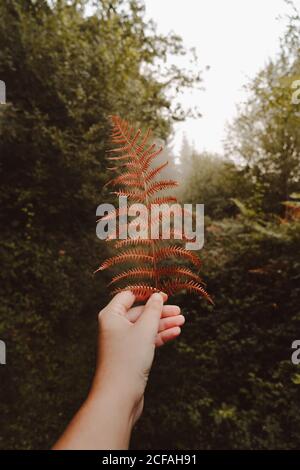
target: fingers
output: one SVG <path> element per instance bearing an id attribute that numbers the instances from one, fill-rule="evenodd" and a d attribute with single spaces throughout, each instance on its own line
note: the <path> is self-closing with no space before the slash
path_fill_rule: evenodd
<path id="1" fill-rule="evenodd" d="M 163 303 L 167 301 L 168 297 L 168 295 L 167 294 L 163 292 L 159 292 L 159 294 L 162 298 L 163 299 Z"/>
<path id="2" fill-rule="evenodd" d="M 168 317 L 170 316 L 179 315 L 181 311 L 180 307 L 176 305 L 164 305 L 162 313 L 162 318 Z"/>
<path id="3" fill-rule="evenodd" d="M 130 308 L 134 304 L 135 298 L 134 294 L 130 291 L 124 291 L 115 295 L 112 300 L 108 303 L 104 310 L 110 312 L 114 312 L 123 315 L 125 315 Z"/>
<path id="4" fill-rule="evenodd" d="M 181 330 L 179 326 L 175 326 L 175 327 L 168 329 L 165 330 L 157 334 L 155 342 L 155 346 L 158 347 L 160 347 L 179 336 L 181 332 Z"/>
<path id="5" fill-rule="evenodd" d="M 144 305 L 140 306 L 134 307 L 127 312 L 126 317 L 129 321 L 133 323 L 136 322 L 142 313 L 145 307 Z M 161 318 L 176 316 L 180 314 L 180 307 L 179 307 L 175 305 L 164 305 L 162 311 Z"/>
<path id="6" fill-rule="evenodd" d="M 159 323 L 161 316 L 163 308 L 163 303 L 165 298 L 162 294 L 158 293 L 154 293 L 149 298 L 142 313 L 136 322 L 136 327 L 140 329 L 142 333 L 146 333 L 148 335 L 155 337 L 158 330 Z"/>
<path id="7" fill-rule="evenodd" d="M 181 326 L 185 323 L 185 319 L 183 315 L 177 315 L 170 317 L 162 318 L 159 323 L 159 327 L 158 332 L 162 332 L 162 331 L 170 329 L 174 327 Z"/>

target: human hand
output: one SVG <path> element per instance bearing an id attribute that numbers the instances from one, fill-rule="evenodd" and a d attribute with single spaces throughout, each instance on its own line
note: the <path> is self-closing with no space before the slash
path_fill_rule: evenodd
<path id="1" fill-rule="evenodd" d="M 134 424 L 142 412 L 144 392 L 153 360 L 155 349 L 178 336 L 181 331 L 180 326 L 184 324 L 185 319 L 180 313 L 180 307 L 173 305 L 164 305 L 168 295 L 161 293 L 156 293 L 151 296 L 145 306 L 132 307 L 136 298 L 131 291 L 118 293 L 105 308 L 99 313 L 99 351 L 98 364 L 92 389 L 92 393 L 106 389 L 109 394 L 116 395 L 121 395 L 125 406 L 130 410 L 131 418 Z"/>
<path id="2" fill-rule="evenodd" d="M 89 395 L 68 426 L 63 434 L 52 449 L 111 449 L 128 449 L 132 427 L 142 412 L 144 392 L 154 356 L 155 347 L 158 347 L 180 335 L 180 327 L 184 322 L 184 318 L 180 313 L 180 307 L 162 304 L 167 300 L 167 295 L 162 293 L 152 295 L 145 306 L 132 307 L 136 297 L 129 291 L 117 294 L 111 301 L 99 314 L 99 354 L 97 367 L 92 387 Z"/>

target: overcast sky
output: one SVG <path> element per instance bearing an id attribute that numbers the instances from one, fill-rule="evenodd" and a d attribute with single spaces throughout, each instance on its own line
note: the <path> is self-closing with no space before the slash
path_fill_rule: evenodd
<path id="1" fill-rule="evenodd" d="M 204 149 L 214 152 L 222 152 L 222 143 L 226 122 L 231 120 L 235 113 L 236 105 L 245 99 L 244 84 L 260 70 L 270 56 L 274 58 L 279 48 L 279 39 L 284 30 L 285 21 L 278 21 L 278 16 L 284 16 L 288 9 L 283 0 L 145 0 L 147 16 L 152 17 L 157 24 L 158 31 L 166 33 L 171 30 L 181 35 L 186 45 L 195 47 L 199 58 L 200 69 L 204 69 L 208 64 L 211 69 L 203 74 L 205 91 L 193 91 L 183 96 L 183 104 L 198 104 L 203 117 L 196 120 L 188 120 L 176 127 L 176 148 L 178 149 L 184 132 L 199 151 Z"/>

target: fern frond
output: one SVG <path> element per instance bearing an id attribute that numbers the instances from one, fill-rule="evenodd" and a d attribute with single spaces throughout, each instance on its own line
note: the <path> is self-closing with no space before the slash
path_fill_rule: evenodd
<path id="1" fill-rule="evenodd" d="M 177 202 L 177 198 L 172 196 L 166 196 L 164 197 L 160 197 L 153 199 L 152 199 L 151 203 L 152 205 L 156 204 L 159 205 L 164 204 L 175 203 Z"/>
<path id="2" fill-rule="evenodd" d="M 151 130 L 152 129 L 148 128 L 144 135 L 144 136 L 139 146 L 138 144 L 136 148 L 136 152 L 139 156 L 142 153 L 145 147 L 148 143 L 149 139 L 151 135 Z"/>
<path id="3" fill-rule="evenodd" d="M 139 178 L 137 174 L 127 172 L 109 181 L 106 185 L 110 184 L 111 185 L 116 186 L 118 185 L 131 186 L 143 188 L 143 185 Z"/>
<path id="4" fill-rule="evenodd" d="M 131 160 L 124 163 L 124 167 L 126 166 L 127 169 L 131 170 L 135 170 L 137 169 L 137 165 L 135 161 L 131 161 Z M 119 168 L 121 168 L 121 165 L 119 165 Z"/>
<path id="5" fill-rule="evenodd" d="M 148 299 L 153 293 L 161 291 L 159 289 L 147 284 L 139 284 L 137 285 L 129 285 L 123 288 L 119 288 L 114 290 L 112 293 L 113 295 L 118 293 L 121 292 L 129 290 L 135 295 L 136 301 L 144 301 Z"/>
<path id="6" fill-rule="evenodd" d="M 114 161 L 126 160 L 132 155 L 128 154 L 126 154 L 124 155 L 117 156 L 111 157 L 107 157 L 107 160 Z"/>
<path id="7" fill-rule="evenodd" d="M 124 270 L 113 277 L 110 284 L 114 284 L 127 280 L 135 280 L 133 284 L 118 288 L 113 293 L 130 289 L 135 295 L 137 300 L 145 301 L 153 292 L 164 290 L 168 295 L 184 289 L 199 294 L 212 303 L 211 299 L 203 287 L 203 282 L 197 273 L 193 272 L 189 267 L 182 265 L 183 260 L 199 268 L 200 260 L 196 254 L 161 238 L 164 233 L 164 211 L 161 207 L 157 214 L 146 214 L 140 213 L 138 219 L 129 222 L 137 225 L 137 233 L 143 234 L 148 229 L 147 238 L 129 238 L 115 241 L 112 235 L 108 236 L 107 241 L 114 241 L 114 247 L 118 249 L 128 248 L 105 260 L 95 272 L 127 263 L 138 263 L 137 267 L 129 268 Z M 166 168 L 168 161 L 155 166 L 155 160 L 163 150 L 150 140 L 151 133 L 150 129 L 143 133 L 118 116 L 111 116 L 112 124 L 111 141 L 114 146 L 109 152 L 107 159 L 114 162 L 110 169 L 117 172 L 116 176 L 105 185 L 114 185 L 117 189 L 111 193 L 117 196 L 126 196 L 129 201 L 143 203 L 151 211 L 152 204 L 165 205 L 166 215 L 169 211 L 169 204 L 178 202 L 175 196 L 167 195 L 157 196 L 159 192 L 177 187 L 178 183 L 170 179 L 156 180 L 157 176 Z M 101 221 L 108 221 L 127 212 L 127 208 L 122 208 L 111 212 L 102 217 Z M 185 234 L 174 225 L 170 230 L 170 238 L 186 240 Z M 194 215 L 185 209 L 176 206 L 171 208 L 174 216 Z M 150 238 L 153 226 L 159 224 L 158 239 L 153 240 Z M 118 228 L 119 236 L 128 227 L 119 219 Z M 181 260 L 181 264 L 175 264 L 176 258 Z"/>
<path id="8" fill-rule="evenodd" d="M 127 198 L 132 200 L 132 201 L 144 203 L 144 192 L 140 191 L 134 191 L 118 190 L 120 191 L 115 191 L 111 193 L 114 194 L 119 197 L 122 196 L 126 196 Z"/>
<path id="9" fill-rule="evenodd" d="M 151 239 L 141 238 L 129 238 L 127 239 L 121 240 L 117 242 L 116 241 L 115 248 L 118 248 L 116 249 L 126 246 L 130 246 L 134 245 L 135 246 L 140 244 L 142 245 L 146 245 L 148 246 L 153 244 L 151 243 L 153 243 Z"/>
<path id="10" fill-rule="evenodd" d="M 160 261 L 161 260 L 167 259 L 171 257 L 176 257 L 176 256 L 185 258 L 191 262 L 196 266 L 199 267 L 201 263 L 197 255 L 179 246 L 168 246 L 170 247 L 163 248 L 156 252 L 156 259 Z"/>
<path id="11" fill-rule="evenodd" d="M 168 162 L 166 162 L 164 163 L 158 167 L 154 168 L 147 174 L 146 173 L 145 179 L 146 183 L 148 183 L 154 179 L 168 164 Z"/>
<path id="12" fill-rule="evenodd" d="M 141 131 L 139 129 L 132 140 L 129 140 L 129 143 L 121 147 L 113 148 L 115 149 L 111 149 L 107 152 L 116 153 L 121 153 L 130 151 L 134 146 L 140 135 Z"/>
<path id="13" fill-rule="evenodd" d="M 142 170 L 143 172 L 147 171 L 151 162 L 155 158 L 162 152 L 163 148 L 164 147 L 160 147 L 160 148 L 152 153 L 149 154 L 149 152 L 145 153 L 142 157 L 141 160 Z M 156 146 L 152 147 L 154 149 L 155 147 Z"/>
<path id="14" fill-rule="evenodd" d="M 150 255 L 139 250 L 136 250 L 132 249 L 115 256 L 112 257 L 105 260 L 95 272 L 101 271 L 106 269 L 114 265 L 131 261 L 148 262 L 152 262 L 154 257 Z"/>
<path id="15" fill-rule="evenodd" d="M 139 159 L 140 165 L 144 159 L 150 155 L 152 151 L 156 148 L 156 146 L 155 144 L 151 144 L 147 149 L 143 149 L 142 154 L 140 151 L 139 154 Z"/>
<path id="16" fill-rule="evenodd" d="M 136 278 L 147 277 L 150 279 L 154 279 L 155 275 L 155 273 L 152 267 L 152 266 L 147 267 L 146 265 L 145 267 L 139 268 L 133 268 L 131 269 L 114 276 L 109 284 L 110 285 L 114 283 L 118 282 L 124 279 L 131 278 Z"/>
<path id="17" fill-rule="evenodd" d="M 194 273 L 191 269 L 185 267 L 171 266 L 173 267 L 168 267 L 158 268 L 157 272 L 159 276 L 169 276 L 167 277 L 181 276 L 189 278 L 197 282 L 204 284 L 202 280 L 199 275 Z"/>
<path id="18" fill-rule="evenodd" d="M 179 183 L 173 180 L 162 180 L 153 183 L 149 186 L 148 187 L 145 192 L 146 192 L 147 195 L 152 195 L 160 191 L 168 189 L 177 187 Z"/>
<path id="19" fill-rule="evenodd" d="M 198 283 L 194 281 L 190 281 L 184 282 L 180 279 L 176 279 L 171 281 L 167 281 L 163 284 L 163 288 L 172 295 L 181 290 L 186 290 L 192 293 L 195 293 L 205 298 L 213 305 L 213 301 L 209 295 L 203 287 Z"/>

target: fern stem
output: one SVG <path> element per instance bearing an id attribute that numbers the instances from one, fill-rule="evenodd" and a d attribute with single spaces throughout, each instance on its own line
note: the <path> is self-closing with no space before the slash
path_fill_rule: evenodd
<path id="1" fill-rule="evenodd" d="M 151 204 L 147 191 L 148 187 L 146 180 L 146 176 L 143 170 L 143 168 L 138 158 L 136 158 L 136 162 L 140 170 L 141 174 L 142 183 L 145 196 L 146 204 L 149 211 L 149 206 L 150 208 L 150 214 L 151 214 Z M 159 290 L 159 283 L 157 266 L 155 245 L 155 241 L 150 238 L 151 240 L 151 248 L 153 260 L 152 264 L 153 264 L 155 288 Z M 124 133 L 121 128 L 122 135 L 130 146 L 131 143 L 127 136 L 125 132 Z M 148 231 L 151 226 L 151 215 L 150 215 L 148 213 Z M 151 233 L 149 234 L 151 238 Z"/>

